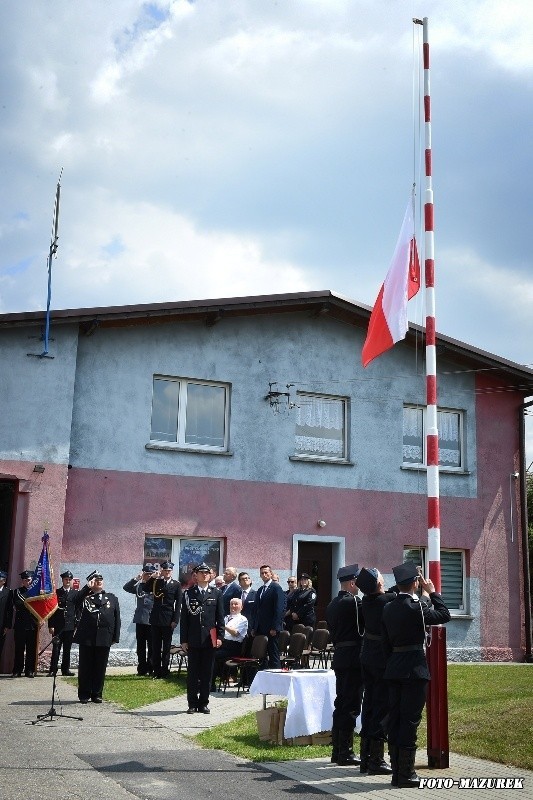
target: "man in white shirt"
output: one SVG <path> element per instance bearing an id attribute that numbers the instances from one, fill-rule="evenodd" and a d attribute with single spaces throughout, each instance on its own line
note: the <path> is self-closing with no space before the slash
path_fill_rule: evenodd
<path id="1" fill-rule="evenodd" d="M 215 662 L 211 690 L 214 691 L 216 678 L 221 675 L 225 661 L 240 655 L 242 648 L 242 644 L 247 634 L 248 628 L 248 620 L 242 613 L 242 601 L 238 598 L 232 598 L 230 602 L 230 613 L 224 617 L 224 638 L 221 647 L 215 652 Z"/>

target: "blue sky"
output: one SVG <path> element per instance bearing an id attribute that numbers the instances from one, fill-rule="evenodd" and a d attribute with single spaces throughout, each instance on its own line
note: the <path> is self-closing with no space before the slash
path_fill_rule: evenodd
<path id="1" fill-rule="evenodd" d="M 52 306 L 58 308 L 176 300 L 327 288 L 371 305 L 389 265 L 413 179 L 421 180 L 413 164 L 417 137 L 414 130 L 413 75 L 418 75 L 419 29 L 411 17 L 429 17 L 436 231 L 437 330 L 522 364 L 533 364 L 533 261 L 531 237 L 532 181 L 533 9 L 526 0 L 428 0 L 424 4 L 389 0 L 214 0 L 137 2 L 133 0 L 53 0 L 5 0 L 0 9 L 3 90 L 0 147 L 2 193 L 0 216 L 0 313 L 44 308 L 46 300 L 46 267 L 56 180 L 63 166 L 60 247 L 53 268 Z M 423 322 L 423 298 L 411 304 L 410 320 Z"/>

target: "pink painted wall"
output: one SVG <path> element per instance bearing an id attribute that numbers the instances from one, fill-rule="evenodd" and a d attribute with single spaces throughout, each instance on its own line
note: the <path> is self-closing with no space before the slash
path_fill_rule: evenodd
<path id="1" fill-rule="evenodd" d="M 478 453 L 478 511 L 475 522 L 480 534 L 472 549 L 471 560 L 472 572 L 479 576 L 483 589 L 481 608 L 481 637 L 487 660 L 509 657 L 509 642 L 514 642 L 514 649 L 525 646 L 524 619 L 518 600 L 523 594 L 521 532 L 519 510 L 519 483 L 509 476 L 520 469 L 518 458 L 518 411 L 522 399 L 516 395 L 501 390 L 501 385 L 479 375 L 476 380 L 476 410 Z M 512 496 L 514 503 L 514 543 L 511 540 L 510 503 Z"/>
<path id="2" fill-rule="evenodd" d="M 18 481 L 18 495 L 15 502 L 14 532 L 9 581 L 11 587 L 19 585 L 19 573 L 24 569 L 35 566 L 41 552 L 43 531 L 47 526 L 50 536 L 50 551 L 55 564 L 60 562 L 63 540 L 63 530 L 68 469 L 66 465 L 53 464 L 42 462 L 46 470 L 42 473 L 33 473 L 34 462 L 0 460 L 0 476 L 4 479 L 13 479 Z"/>
<path id="3" fill-rule="evenodd" d="M 70 472 L 62 559 L 66 562 L 131 563 L 141 559 L 145 535 L 227 537 L 227 563 L 260 564 L 266 559 L 276 568 L 289 568 L 293 533 L 315 535 L 320 532 L 316 524 L 319 518 L 327 519 L 327 535 L 346 537 L 346 558 L 364 563 L 378 563 L 385 572 L 401 560 L 404 544 L 426 544 L 425 498 L 408 494 L 338 489 L 215 479 L 87 470 L 73 468 Z M 448 547 L 465 547 L 465 522 L 475 517 L 475 501 L 444 498 L 442 511 L 449 523 Z"/>

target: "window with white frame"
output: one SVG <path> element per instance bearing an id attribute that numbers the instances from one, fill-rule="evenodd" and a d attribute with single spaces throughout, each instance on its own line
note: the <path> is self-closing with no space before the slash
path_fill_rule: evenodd
<path id="1" fill-rule="evenodd" d="M 295 439 L 295 457 L 334 461 L 347 459 L 347 439 L 346 430 L 347 408 L 347 398 L 328 395 L 297 392 L 297 399 Z"/>
<path id="2" fill-rule="evenodd" d="M 439 437 L 439 464 L 441 468 L 448 470 L 464 471 L 465 467 L 463 435 L 463 411 L 440 409 L 437 412 L 437 421 Z M 406 405 L 403 409 L 403 464 L 409 466 L 426 465 L 426 411 L 425 407 Z"/>
<path id="3" fill-rule="evenodd" d="M 448 609 L 456 614 L 463 615 L 468 613 L 468 605 L 466 595 L 465 564 L 465 550 L 446 550 L 442 549 L 440 554 L 441 562 L 441 594 Z M 424 575 L 428 576 L 427 557 L 427 548 L 413 547 L 405 547 L 404 552 L 404 560 L 411 560 L 422 567 Z"/>
<path id="4" fill-rule="evenodd" d="M 229 385 L 199 380 L 155 375 L 153 381 L 152 415 L 150 439 L 154 442 L 174 443 L 182 448 L 212 451 L 225 451 L 228 447 L 229 395 Z"/>

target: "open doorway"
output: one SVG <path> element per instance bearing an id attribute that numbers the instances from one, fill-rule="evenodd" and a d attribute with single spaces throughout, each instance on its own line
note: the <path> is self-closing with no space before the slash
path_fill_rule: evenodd
<path id="1" fill-rule="evenodd" d="M 302 572 L 310 575 L 317 593 L 316 616 L 317 622 L 325 619 L 325 611 L 333 596 L 337 594 L 336 574 L 338 567 L 344 563 L 344 538 L 298 535 L 293 537 L 293 570 L 299 577 Z"/>
<path id="2" fill-rule="evenodd" d="M 0 480 L 0 569 L 8 572 L 11 549 L 13 526 L 14 504 L 16 492 L 16 481 Z"/>

